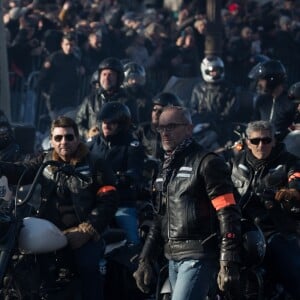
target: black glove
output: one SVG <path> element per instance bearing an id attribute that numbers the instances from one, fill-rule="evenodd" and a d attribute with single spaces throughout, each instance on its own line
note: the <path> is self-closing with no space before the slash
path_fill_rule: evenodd
<path id="1" fill-rule="evenodd" d="M 240 279 L 239 264 L 229 261 L 220 261 L 220 268 L 217 280 L 218 286 L 221 291 L 230 293 L 235 298 L 233 299 L 238 299 L 239 291 L 239 281 Z"/>
<path id="2" fill-rule="evenodd" d="M 143 259 L 139 261 L 138 269 L 133 273 L 133 277 L 135 278 L 137 286 L 143 293 L 149 293 L 150 291 L 150 285 L 154 277 L 153 270 L 151 265 L 149 261 L 145 259 L 146 260 Z"/>
<path id="3" fill-rule="evenodd" d="M 274 203 L 275 197 L 275 191 L 272 189 L 264 189 L 259 195 L 260 198 L 262 202 L 266 209 L 271 209 L 274 207 L 275 201 Z"/>

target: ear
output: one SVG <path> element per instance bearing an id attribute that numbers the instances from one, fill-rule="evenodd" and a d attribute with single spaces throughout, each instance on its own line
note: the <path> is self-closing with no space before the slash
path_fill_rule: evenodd
<path id="1" fill-rule="evenodd" d="M 249 145 L 251 144 L 248 139 L 249 138 L 245 138 L 246 144 L 249 149 Z"/>

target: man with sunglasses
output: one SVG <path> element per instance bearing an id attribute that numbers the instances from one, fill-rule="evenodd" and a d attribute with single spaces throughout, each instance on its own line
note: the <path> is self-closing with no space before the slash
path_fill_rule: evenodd
<path id="1" fill-rule="evenodd" d="M 41 204 L 37 215 L 52 222 L 65 233 L 69 246 L 62 252 L 74 262 L 82 282 L 82 299 L 103 299 L 103 279 L 98 269 L 98 263 L 104 252 L 104 243 L 101 236 L 113 218 L 117 208 L 118 196 L 116 190 L 116 180 L 111 168 L 100 158 L 91 154 L 85 144 L 80 140 L 77 124 L 70 118 L 62 116 L 52 121 L 50 136 L 51 143 L 53 148 L 47 153 L 43 153 L 25 162 L 9 163 L 1 161 L 0 166 L 1 173 L 8 177 L 9 184 L 17 184 L 21 176 L 25 184 L 31 183 L 43 162 L 54 160 L 68 167 L 62 168 L 51 166 L 46 167 L 40 180 L 41 190 Z"/>
<path id="2" fill-rule="evenodd" d="M 299 235 L 297 238 L 297 223 L 299 222 L 300 200 L 300 159 L 286 151 L 284 144 L 276 142 L 274 125 L 268 121 L 255 121 L 249 123 L 246 130 L 247 139 L 246 140 L 247 148 L 238 154 L 231 162 L 232 168 L 232 179 L 236 189 L 236 198 L 242 210 L 243 217 L 253 221 L 261 228 L 265 236 L 267 243 L 267 249 L 265 259 L 265 264 L 270 274 L 274 275 L 276 282 L 281 283 L 286 291 L 295 299 L 300 299 L 300 286 L 299 282 L 300 262 L 300 258 Z"/>
<path id="3" fill-rule="evenodd" d="M 172 299 L 181 300 L 206 300 L 210 289 L 215 287 L 217 274 L 220 266 L 218 281 L 220 289 L 235 292 L 239 280 L 240 246 L 241 229 L 240 224 L 241 215 L 233 195 L 233 188 L 228 167 L 223 159 L 214 153 L 207 152 L 196 142 L 192 138 L 193 125 L 189 111 L 184 108 L 173 106 L 166 106 L 160 115 L 157 129 L 160 134 L 165 155 L 161 171 L 156 180 L 154 186 L 156 196 L 156 215 L 139 258 L 139 267 L 134 274 L 138 287 L 145 292 L 149 292 L 153 271 L 152 266 L 159 243 L 164 250 L 164 254 L 169 262 L 169 275 L 172 291 Z M 218 231 L 220 234 L 221 244 L 219 249 Z"/>

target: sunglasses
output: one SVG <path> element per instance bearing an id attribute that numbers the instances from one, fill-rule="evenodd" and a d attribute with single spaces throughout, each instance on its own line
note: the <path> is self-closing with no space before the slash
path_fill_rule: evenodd
<path id="1" fill-rule="evenodd" d="M 67 134 L 65 135 L 57 135 L 53 136 L 54 141 L 57 142 L 61 142 L 63 138 L 67 141 L 70 142 L 74 140 L 75 138 L 76 137 L 72 134 Z"/>
<path id="2" fill-rule="evenodd" d="M 260 142 L 262 142 L 262 144 L 270 144 L 272 142 L 272 138 L 270 137 L 264 137 L 260 138 L 256 138 L 248 139 L 249 140 L 251 144 L 255 145 L 259 145 Z"/>
<path id="3" fill-rule="evenodd" d="M 174 130 L 175 129 L 180 126 L 185 126 L 188 124 L 184 123 L 172 123 L 165 125 L 161 125 L 157 127 L 157 131 L 160 133 L 165 132 L 163 131 L 169 132 Z"/>
<path id="4" fill-rule="evenodd" d="M 164 110 L 162 108 L 153 108 L 152 111 L 154 112 L 158 112 L 160 113 Z"/>

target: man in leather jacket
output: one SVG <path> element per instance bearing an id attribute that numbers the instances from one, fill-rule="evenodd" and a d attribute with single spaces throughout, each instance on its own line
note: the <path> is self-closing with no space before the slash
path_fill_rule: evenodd
<path id="1" fill-rule="evenodd" d="M 7 177 L 10 184 L 17 184 L 20 177 L 23 176 L 24 184 L 30 184 L 43 162 L 53 160 L 69 168 L 61 168 L 49 165 L 44 170 L 40 179 L 41 189 L 41 204 L 38 215 L 52 222 L 65 233 L 69 246 L 66 250 L 69 258 L 73 258 L 82 282 L 83 299 L 103 299 L 103 280 L 98 269 L 98 263 L 104 252 L 104 243 L 101 236 L 113 217 L 117 207 L 118 196 L 115 188 L 116 180 L 112 171 L 103 160 L 92 155 L 85 144 L 80 141 L 77 125 L 72 119 L 62 116 L 52 122 L 51 131 L 51 143 L 54 149 L 37 156 L 28 161 L 12 163 L 0 161 L 0 171 Z"/>
<path id="2" fill-rule="evenodd" d="M 240 211 L 235 202 L 229 170 L 224 160 L 216 154 L 205 151 L 202 147 L 191 138 L 193 128 L 190 114 L 187 109 L 178 107 L 166 106 L 160 116 L 158 130 L 161 136 L 165 157 L 161 172 L 158 176 L 154 186 L 157 194 L 156 215 L 139 258 L 139 266 L 134 275 L 138 286 L 143 292 L 148 292 L 153 270 L 151 264 L 155 259 L 154 255 L 156 246 L 162 241 L 165 256 L 169 262 L 169 277 L 172 289 L 172 299 L 188 300 L 195 299 L 205 299 L 209 291 L 214 285 L 219 267 L 218 284 L 220 289 L 233 292 L 239 282 L 240 242 L 241 235 L 240 218 Z M 220 237 L 220 249 L 218 245 L 218 237 Z"/>
<path id="3" fill-rule="evenodd" d="M 130 102 L 123 87 L 121 87 L 124 77 L 123 65 L 119 59 L 112 57 L 108 57 L 101 62 L 98 67 L 95 78 L 92 78 L 92 84 L 95 86 L 90 95 L 85 98 L 80 106 L 76 116 L 76 122 L 78 125 L 80 134 L 84 139 L 88 139 L 99 133 L 99 130 L 97 121 L 97 117 L 103 105 L 104 104 L 111 101 L 117 101 L 127 105 L 131 112 L 134 122 L 137 120 L 137 107 L 135 102 L 131 98 Z"/>
<path id="4" fill-rule="evenodd" d="M 224 64 L 221 58 L 217 56 L 206 56 L 201 63 L 201 72 L 203 80 L 194 86 L 192 93 L 190 107 L 192 110 L 193 114 L 198 115 L 199 119 L 203 118 L 204 120 L 208 118 L 212 128 L 218 135 L 219 139 L 219 143 L 222 147 L 227 141 L 232 140 L 233 136 L 233 129 L 232 122 L 236 117 L 239 107 L 235 89 L 231 83 L 225 78 L 225 69 Z"/>
<path id="5" fill-rule="evenodd" d="M 276 282 L 281 283 L 288 292 L 292 295 L 293 299 L 300 299 L 300 293 L 299 275 L 300 269 L 300 256 L 299 237 L 297 237 L 297 223 L 299 222 L 300 200 L 300 159 L 285 150 L 284 144 L 275 141 L 275 129 L 273 124 L 267 121 L 255 121 L 249 123 L 246 130 L 247 138 L 246 140 L 247 148 L 236 156 L 232 161 L 232 178 L 236 191 L 236 198 L 242 210 L 243 217 L 255 222 L 262 230 L 267 241 L 267 246 L 265 260 L 266 267 L 275 278 Z"/>
<path id="6" fill-rule="evenodd" d="M 115 216 L 115 220 L 118 226 L 126 231 L 127 243 L 133 245 L 137 245 L 140 241 L 138 231 L 138 216 L 137 205 L 138 200 L 143 200 L 138 198 L 139 191 L 143 184 L 143 166 L 145 157 L 144 149 L 137 139 L 135 139 L 131 131 L 131 115 L 127 106 L 118 102 L 114 101 L 104 104 L 99 115 L 99 120 L 101 133 L 93 138 L 89 145 L 91 152 L 97 155 L 101 158 L 109 162 L 113 170 L 117 177 L 117 187 L 120 197 L 119 205 Z"/>

